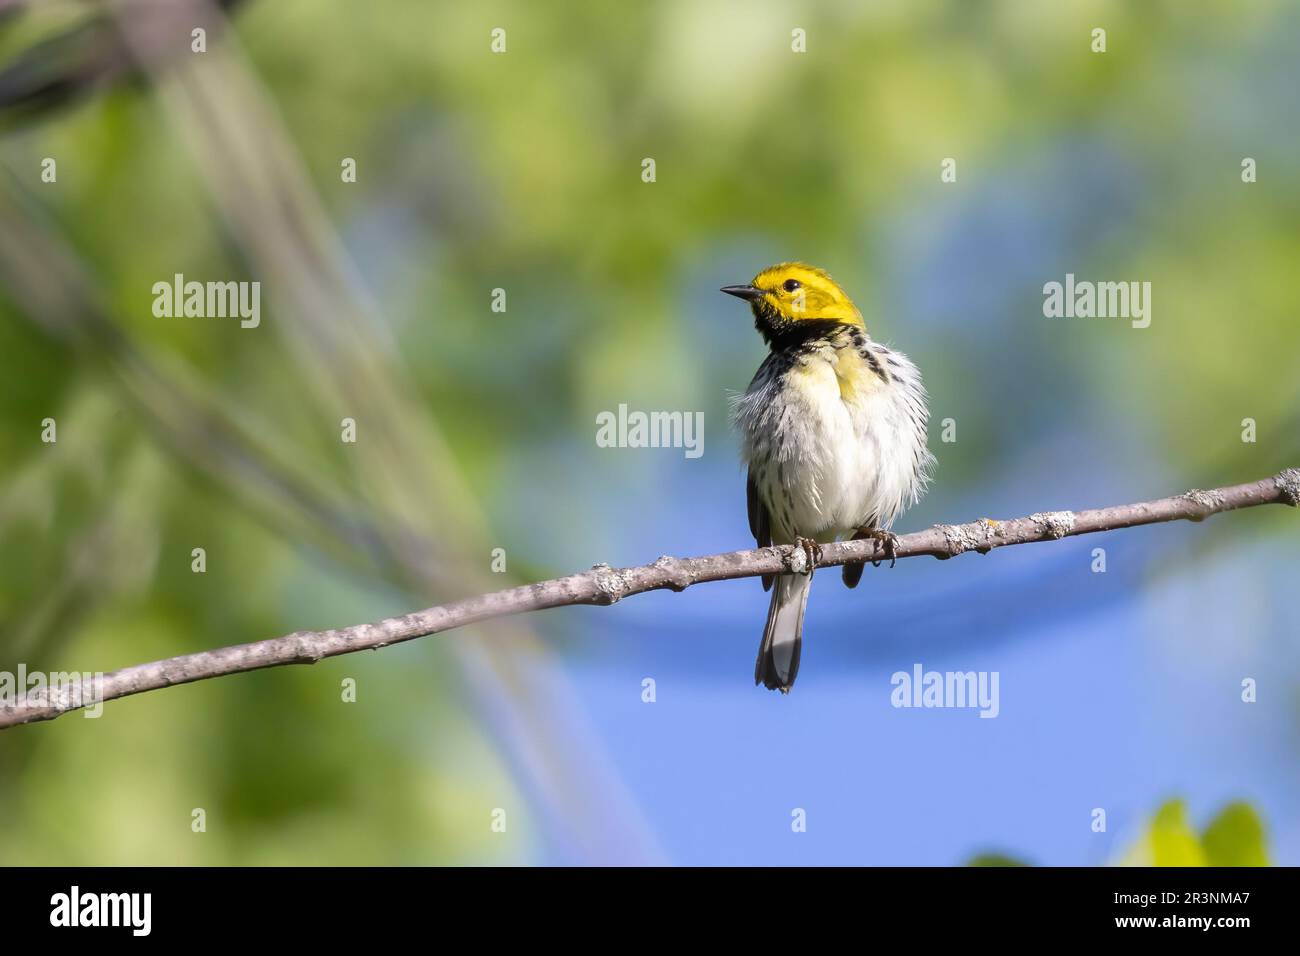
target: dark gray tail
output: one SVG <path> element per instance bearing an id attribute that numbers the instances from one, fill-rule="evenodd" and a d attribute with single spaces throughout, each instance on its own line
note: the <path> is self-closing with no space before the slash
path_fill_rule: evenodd
<path id="1" fill-rule="evenodd" d="M 787 694 L 795 680 L 799 666 L 804 615 L 812 578 L 810 574 L 784 574 L 777 577 L 773 591 L 762 642 L 758 654 L 755 671 L 755 682 Z"/>

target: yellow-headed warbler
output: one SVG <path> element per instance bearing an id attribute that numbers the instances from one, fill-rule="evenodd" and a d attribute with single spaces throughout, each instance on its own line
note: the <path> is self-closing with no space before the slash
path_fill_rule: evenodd
<path id="1" fill-rule="evenodd" d="M 748 468 L 747 491 L 749 524 L 759 546 L 798 544 L 808 556 L 807 572 L 777 575 L 755 671 L 755 682 L 787 693 L 798 675 L 803 619 L 819 542 L 846 536 L 875 539 L 889 558 L 894 538 L 888 530 L 895 517 L 924 492 L 934 460 L 927 447 L 928 410 L 920 373 L 910 359 L 870 339 L 859 309 L 825 271 L 800 263 L 784 263 L 761 271 L 750 284 L 721 289 L 750 303 L 757 328 L 771 350 L 734 410 Z M 850 588 L 858 584 L 864 565 L 845 565 L 842 578 Z M 764 589 L 772 588 L 772 576 L 764 576 Z"/>

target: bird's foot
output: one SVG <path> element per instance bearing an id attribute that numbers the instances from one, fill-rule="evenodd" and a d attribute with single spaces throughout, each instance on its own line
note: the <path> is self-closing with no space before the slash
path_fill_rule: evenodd
<path id="1" fill-rule="evenodd" d="M 889 559 L 891 568 L 896 564 L 897 556 L 896 549 L 898 541 L 898 536 L 890 531 L 872 528 L 863 528 L 857 530 L 863 539 L 873 539 L 873 556 L 871 560 L 873 567 L 878 567 L 881 559 Z"/>
<path id="2" fill-rule="evenodd" d="M 795 546 L 802 549 L 807 563 L 807 573 L 811 574 L 822 558 L 823 554 L 822 546 L 813 539 L 799 536 L 795 540 Z"/>

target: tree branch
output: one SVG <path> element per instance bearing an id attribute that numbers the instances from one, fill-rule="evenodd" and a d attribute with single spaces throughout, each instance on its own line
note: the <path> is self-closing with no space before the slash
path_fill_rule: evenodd
<path id="1" fill-rule="evenodd" d="M 807 569 L 803 550 L 797 547 L 781 546 L 688 558 L 662 557 L 650 565 L 616 569 L 603 565 L 565 577 L 490 593 L 371 623 L 321 631 L 303 631 L 268 640 L 226 647 L 123 668 L 88 682 L 75 680 L 23 694 L 19 686 L 16 701 L 0 701 L 0 729 L 50 719 L 89 705 L 175 685 L 276 666 L 313 663 L 329 657 L 388 646 L 494 618 L 568 605 L 610 605 L 630 595 L 661 589 L 682 590 L 695 584 Z M 1158 500 L 1090 510 L 1046 512 L 1004 521 L 985 519 L 959 525 L 941 525 L 898 537 L 895 550 L 898 559 L 926 555 L 947 559 L 972 550 L 984 553 L 996 548 L 1181 519 L 1198 520 L 1225 511 L 1268 504 L 1300 505 L 1300 469 L 1292 468 L 1265 480 L 1206 491 L 1195 490 Z M 875 541 L 846 541 L 823 545 L 817 568 L 860 562 L 879 557 Z"/>

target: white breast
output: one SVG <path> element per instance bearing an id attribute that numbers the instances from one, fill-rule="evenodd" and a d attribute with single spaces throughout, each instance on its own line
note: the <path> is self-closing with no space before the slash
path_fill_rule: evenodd
<path id="1" fill-rule="evenodd" d="M 744 438 L 744 454 L 772 520 L 773 540 L 786 543 L 798 535 L 828 541 L 869 523 L 884 528 L 922 492 L 932 460 L 926 445 L 926 406 L 919 373 L 909 360 L 874 343 L 868 343 L 885 375 L 873 371 L 857 377 L 854 387 L 842 388 L 837 362 L 862 362 L 855 350 L 821 349 L 784 362 L 777 355 L 768 359 L 737 406 L 737 420 Z"/>

